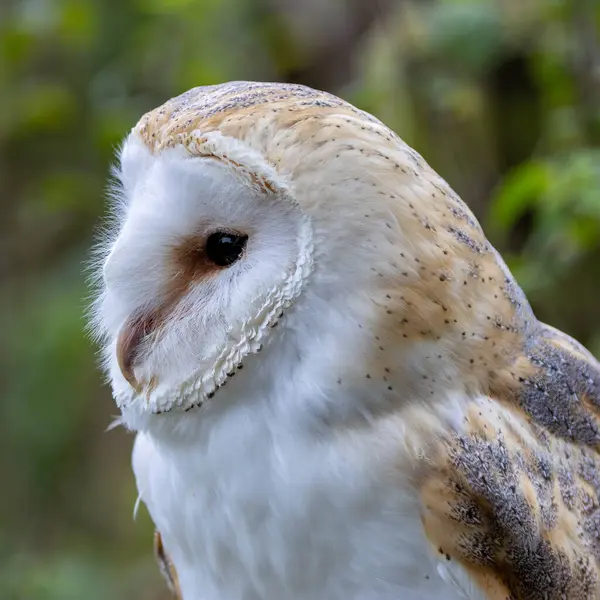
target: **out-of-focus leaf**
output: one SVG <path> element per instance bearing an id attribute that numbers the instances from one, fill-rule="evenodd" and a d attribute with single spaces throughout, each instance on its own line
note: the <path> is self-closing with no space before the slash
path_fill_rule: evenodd
<path id="1" fill-rule="evenodd" d="M 475 73 L 479 72 L 494 60 L 502 48 L 503 40 L 502 19 L 496 4 L 492 2 L 463 1 L 461 2 L 447 2 L 435 7 L 432 11 L 429 26 L 430 48 L 429 52 L 455 63 L 465 69 Z"/>
<path id="2" fill-rule="evenodd" d="M 41 600 L 80 600 L 84 598 L 91 600 L 105 600 L 114 596 L 115 591 L 113 582 L 115 574 L 105 567 L 91 560 L 86 561 L 77 556 L 64 557 L 44 563 L 38 561 L 13 560 L 4 573 L 0 573 L 3 577 L 5 588 L 3 592 L 3 598 L 10 600 L 25 600 L 25 598 L 35 598 Z"/>
<path id="3" fill-rule="evenodd" d="M 90 178 L 87 174 L 80 171 L 56 170 L 51 173 L 41 180 L 36 192 L 33 194 L 36 199 L 44 204 L 44 207 L 50 211 L 62 211 L 66 209 L 77 211 L 85 212 L 89 210 L 89 205 L 80 201 L 87 196 L 90 183 Z"/>
<path id="4" fill-rule="evenodd" d="M 218 5 L 221 0 L 138 0 L 139 6 L 142 10 L 154 13 L 161 15 L 183 13 L 188 9 L 192 7 L 196 10 L 204 11 L 209 10 Z"/>
<path id="5" fill-rule="evenodd" d="M 97 17 L 94 3 L 89 0 L 63 0 L 61 8 L 60 22 L 58 35 L 60 36 L 64 43 L 81 49 L 90 46 L 94 41 L 96 31 Z"/>
<path id="6" fill-rule="evenodd" d="M 27 32 L 21 28 L 14 27 L 12 30 L 5 26 L 0 29 L 0 60 L 5 61 L 8 67 L 15 67 L 26 60 L 36 40 Z"/>
<path id="7" fill-rule="evenodd" d="M 70 120 L 73 113 L 76 109 L 75 100 L 68 89 L 60 85 L 52 83 L 46 83 L 25 88 L 19 103 L 21 126 L 28 131 L 55 130 L 62 128 L 66 122 Z"/>
<path id="8" fill-rule="evenodd" d="M 600 237 L 599 233 L 600 229 L 600 221 L 583 217 L 575 218 L 568 224 L 567 229 L 568 234 L 576 245 L 583 250 L 590 249 L 600 244 Z"/>
<path id="9" fill-rule="evenodd" d="M 572 213 L 585 214 L 591 217 L 600 218 L 600 151 L 594 150 L 574 152 L 553 163 L 555 179 L 551 195 L 552 202 L 559 208 L 562 206 L 568 208 Z"/>
<path id="10" fill-rule="evenodd" d="M 38 449 L 43 456 L 48 457 L 50 445 L 64 443 L 68 438 L 68 430 L 76 426 L 78 416 L 85 407 L 77 398 L 75 391 L 79 382 L 89 376 L 92 363 L 89 346 L 83 335 L 81 313 L 83 287 L 74 288 L 59 286 L 57 281 L 50 297 L 40 293 L 35 304 L 29 303 L 28 311 L 14 314 L 11 325 L 14 329 L 9 333 L 19 338 L 13 345 L 14 353 L 12 359 L 16 369 L 29 375 L 14 383 L 8 393 L 6 402 L 14 427 L 11 433 L 19 444 Z M 32 411 L 47 426 L 39 427 L 37 421 L 28 418 Z M 51 385 L 57 379 L 72 386 L 68 388 Z M 26 406 L 17 399 L 27 397 L 29 402 Z"/>
<path id="11" fill-rule="evenodd" d="M 491 226 L 500 231 L 505 231 L 519 219 L 526 210 L 541 200 L 549 188 L 552 180 L 551 172 L 546 164 L 540 161 L 532 161 L 513 170 L 505 179 L 492 200 L 489 218 Z"/>
<path id="12" fill-rule="evenodd" d="M 190 56 L 184 60 L 177 70 L 178 76 L 177 78 L 181 85 L 182 90 L 197 86 L 197 82 L 202 82 L 207 85 L 212 85 L 220 82 L 220 70 L 216 65 L 202 57 L 196 58 Z"/>

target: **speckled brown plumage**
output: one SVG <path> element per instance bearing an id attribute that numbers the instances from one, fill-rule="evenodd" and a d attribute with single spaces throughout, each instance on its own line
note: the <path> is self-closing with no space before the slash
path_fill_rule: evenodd
<path id="1" fill-rule="evenodd" d="M 527 599 L 596 598 L 600 592 L 598 573 L 598 457 L 586 449 L 545 433 L 520 415 L 511 407 L 504 409 L 492 399 L 472 405 L 462 430 L 454 432 L 440 443 L 438 460 L 425 477 L 422 489 L 424 505 L 424 525 L 431 540 L 438 545 L 440 554 L 450 560 L 459 560 L 474 577 L 482 581 L 490 597 Z"/>
<path id="2" fill-rule="evenodd" d="M 393 392 L 398 385 L 418 391 L 418 398 L 431 397 L 431 402 L 415 408 L 422 425 L 415 428 L 415 444 L 428 456 L 413 470 L 422 499 L 424 529 L 443 561 L 458 562 L 491 598 L 580 600 L 600 597 L 600 420 L 600 366 L 588 352 L 570 337 L 538 322 L 521 290 L 466 205 L 419 155 L 373 117 L 328 94 L 295 85 L 238 83 L 192 89 L 144 116 L 134 130 L 155 153 L 175 142 L 184 144 L 191 131 L 216 132 L 241 140 L 260 153 L 291 182 L 295 198 L 309 211 L 316 195 L 327 197 L 327 186 L 341 188 L 349 182 L 365 189 L 364 219 L 378 219 L 380 227 L 377 239 L 369 239 L 374 254 L 399 248 L 385 267 L 373 266 L 374 276 L 386 282 L 371 293 L 380 310 L 374 342 L 373 364 L 365 376 L 379 385 L 382 393 Z M 458 385 L 464 390 L 463 421 L 450 427 L 438 414 L 435 402 L 441 388 Z M 416 364 L 406 359 L 427 341 L 432 348 Z M 311 175 L 326 164 L 332 167 L 316 183 Z M 331 213 L 344 209 L 342 202 L 331 195 Z M 399 348 L 392 363 L 385 349 L 389 347 Z M 342 159 L 346 168 L 332 168 Z"/>

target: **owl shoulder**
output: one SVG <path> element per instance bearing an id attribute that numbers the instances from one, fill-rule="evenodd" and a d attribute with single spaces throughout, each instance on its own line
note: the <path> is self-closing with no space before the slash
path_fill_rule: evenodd
<path id="1" fill-rule="evenodd" d="M 467 573 L 489 599 L 569 598 L 575 600 L 600 596 L 600 464 L 598 422 L 600 368 L 594 358 L 579 344 L 564 334 L 542 325 L 540 335 L 517 364 L 514 375 L 519 385 L 464 402 L 461 424 L 438 438 L 431 449 L 420 479 L 420 497 L 424 530 L 446 572 Z"/>

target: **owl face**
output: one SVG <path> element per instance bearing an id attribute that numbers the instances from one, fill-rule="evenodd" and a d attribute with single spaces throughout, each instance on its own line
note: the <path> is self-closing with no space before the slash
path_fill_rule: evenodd
<path id="1" fill-rule="evenodd" d="M 300 293 L 312 267 L 312 233 L 309 220 L 289 195 L 289 191 L 259 156 L 234 141 L 216 135 L 190 140 L 155 155 L 133 135 L 127 140 L 120 157 L 117 233 L 108 243 L 102 269 L 102 291 L 98 303 L 97 319 L 106 340 L 105 359 L 117 402 L 123 407 L 133 406 L 156 413 L 197 406 L 210 399 L 243 365 L 246 356 L 260 351 L 270 332 Z"/>
<path id="2" fill-rule="evenodd" d="M 447 389 L 478 389 L 501 384 L 488 365 L 506 365 L 537 328 L 529 305 L 468 208 L 419 155 L 373 117 L 332 96 L 300 86 L 236 82 L 220 86 L 193 89 L 144 116 L 126 140 L 120 158 L 113 230 L 99 252 L 99 289 L 94 324 L 103 342 L 105 362 L 116 400 L 124 414 L 146 417 L 165 412 L 177 412 L 244 395 L 244 389 L 269 390 L 270 398 L 294 398 L 319 412 L 371 409 L 374 402 L 386 402 L 401 388 L 404 395 L 427 401 Z M 242 368 L 241 373 L 226 393 L 221 389 Z"/>

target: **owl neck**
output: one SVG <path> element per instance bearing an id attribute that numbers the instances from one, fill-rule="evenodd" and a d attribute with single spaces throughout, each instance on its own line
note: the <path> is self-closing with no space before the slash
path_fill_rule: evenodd
<path id="1" fill-rule="evenodd" d="M 173 411 L 157 415 L 141 410 L 123 410 L 123 422 L 131 430 L 145 432 L 169 444 L 199 447 L 232 423 L 245 422 L 243 429 L 261 436 L 285 432 L 286 436 L 321 439 L 344 430 L 363 429 L 375 420 L 400 412 L 409 405 L 443 405 L 448 395 L 465 393 L 468 382 L 455 363 L 448 362 L 448 353 L 433 353 L 430 345 L 388 346 L 389 354 L 372 345 L 373 332 L 369 328 L 347 327 L 336 333 L 335 319 L 330 319 L 331 334 L 318 336 L 311 329 L 295 337 L 288 332 L 280 339 L 276 339 L 258 355 L 249 356 L 242 371 L 203 406 L 186 411 Z"/>

